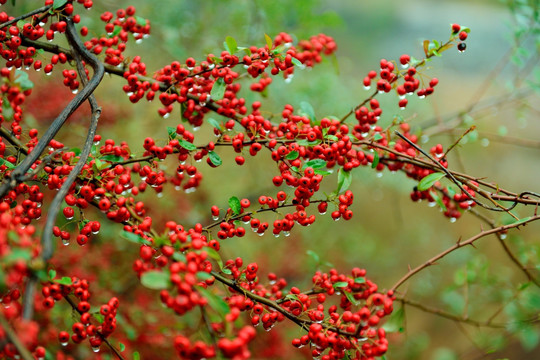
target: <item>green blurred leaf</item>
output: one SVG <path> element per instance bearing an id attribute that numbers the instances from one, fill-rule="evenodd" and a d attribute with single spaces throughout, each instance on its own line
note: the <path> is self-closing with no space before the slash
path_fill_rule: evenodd
<path id="1" fill-rule="evenodd" d="M 337 282 L 333 284 L 333 287 L 336 288 L 343 288 L 348 286 L 348 282 L 344 282 L 344 281 L 342 282 Z"/>
<path id="2" fill-rule="evenodd" d="M 227 36 L 224 45 L 226 50 L 231 54 L 233 54 L 237 52 L 238 50 L 237 42 L 236 41 L 233 37 L 229 36 Z"/>
<path id="3" fill-rule="evenodd" d="M 532 351 L 538 345 L 540 338 L 540 334 L 538 329 L 532 326 L 528 325 L 522 327 L 518 333 L 517 336 L 525 350 Z"/>
<path id="4" fill-rule="evenodd" d="M 149 241 L 136 234 L 123 230 L 122 231 L 120 236 L 129 241 L 140 244 L 150 245 L 153 244 Z"/>
<path id="5" fill-rule="evenodd" d="M 318 265 L 320 262 L 320 258 L 318 254 L 312 250 L 308 250 L 307 249 L 306 254 L 313 258 L 313 259 Z"/>
<path id="6" fill-rule="evenodd" d="M 417 187 L 419 191 L 424 191 L 430 188 L 438 181 L 446 175 L 446 174 L 441 172 L 437 172 L 428 175 L 422 179 L 419 183 Z"/>
<path id="7" fill-rule="evenodd" d="M 291 60 L 291 62 L 295 65 L 300 67 L 303 66 L 302 62 L 296 58 L 294 57 L 292 57 Z"/>
<path id="8" fill-rule="evenodd" d="M 208 118 L 207 121 L 210 124 L 215 128 L 220 129 L 222 124 L 216 120 L 212 118 Z"/>
<path id="9" fill-rule="evenodd" d="M 210 307 L 223 317 L 229 313 L 230 313 L 230 308 L 228 304 L 221 297 L 209 290 L 201 287 L 197 287 L 197 291 L 204 297 L 206 298 Z"/>
<path id="10" fill-rule="evenodd" d="M 4 158 L 0 158 L 0 166 L 3 165 L 4 165 L 8 168 L 11 169 L 15 168 L 15 165 L 10 162 L 5 160 Z"/>
<path id="11" fill-rule="evenodd" d="M 178 139 L 179 143 L 180 146 L 185 149 L 191 151 L 196 150 L 197 148 L 195 145 L 183 139 Z"/>
<path id="12" fill-rule="evenodd" d="M 358 277 L 354 279 L 354 282 L 358 284 L 362 284 L 366 282 L 365 278 L 363 277 Z"/>
<path id="13" fill-rule="evenodd" d="M 235 196 L 233 196 L 229 198 L 228 202 L 229 206 L 233 212 L 234 215 L 236 215 L 240 214 L 241 208 L 240 200 Z"/>
<path id="14" fill-rule="evenodd" d="M 17 69 L 15 72 L 15 83 L 19 84 L 19 85 L 23 91 L 25 91 L 33 88 L 34 86 L 33 82 L 29 79 L 29 76 L 27 72 L 20 70 Z"/>
<path id="15" fill-rule="evenodd" d="M 222 164 L 222 160 L 218 154 L 213 151 L 209 151 L 208 155 L 210 159 L 210 160 L 215 166 L 219 166 Z"/>
<path id="16" fill-rule="evenodd" d="M 120 156 L 109 154 L 107 155 L 105 155 L 100 158 L 102 160 L 108 161 L 114 163 L 123 161 L 123 158 Z"/>
<path id="17" fill-rule="evenodd" d="M 28 248 L 13 248 L 7 255 L 3 256 L 2 261 L 5 264 L 11 264 L 19 260 L 21 260 L 26 261 L 26 262 L 31 260 L 32 256 L 31 250 Z"/>
<path id="18" fill-rule="evenodd" d="M 273 41 L 271 37 L 267 34 L 265 34 L 265 38 L 266 42 L 267 45 L 269 50 L 272 49 L 273 43 Z"/>
<path id="19" fill-rule="evenodd" d="M 134 352 L 132 356 L 133 360 L 140 360 L 140 356 L 139 352 L 135 351 L 137 352 Z"/>
<path id="20" fill-rule="evenodd" d="M 53 282 L 63 285 L 72 285 L 72 281 L 71 278 L 66 276 L 67 277 L 63 277 L 60 279 L 54 279 Z"/>
<path id="21" fill-rule="evenodd" d="M 223 79 L 224 78 L 218 78 L 214 83 L 214 84 L 211 90 L 211 98 L 213 101 L 217 101 L 222 100 L 227 86 Z"/>
<path id="22" fill-rule="evenodd" d="M 379 140 L 383 139 L 383 136 L 379 133 L 375 133 L 374 135 L 374 139 L 375 141 L 379 141 Z"/>
<path id="23" fill-rule="evenodd" d="M 176 130 L 174 127 L 167 127 L 167 131 L 170 139 L 172 139 L 176 138 L 177 135 Z"/>
<path id="24" fill-rule="evenodd" d="M 340 168 L 338 172 L 338 185 L 337 194 L 341 193 L 347 190 L 352 182 L 352 175 L 350 171 L 346 171 L 341 168 Z"/>
<path id="25" fill-rule="evenodd" d="M 386 332 L 403 332 L 404 330 L 405 312 L 403 306 L 398 309 L 393 311 L 393 312 L 383 326 Z"/>
<path id="26" fill-rule="evenodd" d="M 135 19 L 138 25 L 142 26 L 146 26 L 147 22 L 147 19 L 144 18 L 139 16 L 134 16 Z"/>
<path id="27" fill-rule="evenodd" d="M 48 275 L 49 275 L 49 279 L 51 280 L 55 279 L 57 273 L 56 270 L 52 269 L 50 269 Z"/>
<path id="28" fill-rule="evenodd" d="M 54 0 L 52 8 L 55 10 L 59 9 L 60 8 L 65 5 L 68 1 L 69 0 Z"/>
<path id="29" fill-rule="evenodd" d="M 199 280 L 203 281 L 208 280 L 213 278 L 213 275 L 212 275 L 207 272 L 202 271 L 198 271 L 196 274 L 196 276 Z"/>
<path id="30" fill-rule="evenodd" d="M 327 163 L 325 160 L 319 159 L 308 160 L 304 165 L 303 168 L 304 169 L 308 167 L 312 167 L 314 169 L 316 169 L 326 167 Z"/>
<path id="31" fill-rule="evenodd" d="M 306 116 L 311 120 L 314 121 L 315 119 L 315 112 L 313 107 L 309 102 L 303 101 L 300 104 L 300 112 Z"/>
<path id="32" fill-rule="evenodd" d="M 299 156 L 299 155 L 298 151 L 292 151 L 288 153 L 285 157 L 285 159 L 290 160 L 294 160 L 298 158 Z"/>
<path id="33" fill-rule="evenodd" d="M 380 159 L 379 155 L 377 151 L 374 152 L 374 157 L 373 162 L 371 166 L 371 168 L 375 169 L 378 166 Z"/>
<path id="34" fill-rule="evenodd" d="M 151 270 L 142 274 L 140 279 L 142 285 L 150 289 L 158 290 L 167 289 L 170 285 L 170 275 L 168 271 L 163 270 Z"/>
<path id="35" fill-rule="evenodd" d="M 120 353 L 121 352 L 123 352 L 124 351 L 126 347 L 125 346 L 122 342 L 119 342 Z"/>

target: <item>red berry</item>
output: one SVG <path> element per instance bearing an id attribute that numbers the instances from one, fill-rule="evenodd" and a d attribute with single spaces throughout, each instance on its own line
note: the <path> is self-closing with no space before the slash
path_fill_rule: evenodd
<path id="1" fill-rule="evenodd" d="M 463 31 L 462 30 L 459 34 L 459 39 L 462 41 L 466 40 L 468 35 L 467 32 Z"/>

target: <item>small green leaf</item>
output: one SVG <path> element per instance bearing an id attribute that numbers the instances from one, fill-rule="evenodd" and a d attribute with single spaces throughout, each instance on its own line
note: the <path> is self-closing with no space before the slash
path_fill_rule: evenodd
<path id="1" fill-rule="evenodd" d="M 32 257 L 32 255 L 30 249 L 26 248 L 13 248 L 7 255 L 2 258 L 2 262 L 5 264 L 11 264 L 16 262 L 20 260 L 26 261 L 30 261 Z"/>
<path id="2" fill-rule="evenodd" d="M 63 277 L 60 279 L 54 279 L 53 282 L 63 285 L 72 285 L 72 281 L 71 278 L 66 276 L 67 277 Z"/>
<path id="3" fill-rule="evenodd" d="M 294 57 L 292 57 L 291 60 L 291 62 L 295 65 L 300 67 L 303 66 L 302 62 L 296 58 Z"/>
<path id="4" fill-rule="evenodd" d="M 217 101 L 222 100 L 227 86 L 224 81 L 223 78 L 218 78 L 215 82 L 212 88 L 211 93 L 211 98 L 213 101 Z"/>
<path id="5" fill-rule="evenodd" d="M 15 83 L 19 85 L 23 91 L 32 89 L 34 87 L 34 83 L 28 78 L 28 73 L 24 71 L 20 70 L 15 70 Z"/>
<path id="6" fill-rule="evenodd" d="M 48 275 L 49 275 L 49 279 L 51 280 L 55 279 L 57 273 L 56 270 L 52 269 L 50 269 Z"/>
<path id="7" fill-rule="evenodd" d="M 365 278 L 363 277 L 358 277 L 354 279 L 354 282 L 358 284 L 362 284 L 366 282 Z"/>
<path id="8" fill-rule="evenodd" d="M 207 272 L 201 271 L 200 271 L 196 273 L 196 277 L 200 280 L 203 281 L 208 280 L 213 278 L 213 276 Z"/>
<path id="9" fill-rule="evenodd" d="M 196 150 L 197 148 L 195 145 L 185 140 L 181 139 L 179 139 L 179 145 L 183 148 L 190 151 Z"/>
<path id="10" fill-rule="evenodd" d="M 6 159 L 0 158 L 0 166 L 3 165 L 4 165 L 10 169 L 16 168 L 15 167 L 15 165 L 10 162 L 5 160 Z"/>
<path id="11" fill-rule="evenodd" d="M 300 104 L 301 113 L 305 114 L 308 117 L 313 121 L 315 120 L 315 113 L 313 107 L 309 102 L 303 101 Z"/>
<path id="12" fill-rule="evenodd" d="M 285 157 L 285 159 L 290 160 L 294 160 L 298 158 L 299 156 L 299 155 L 298 151 L 292 151 L 288 153 Z"/>
<path id="13" fill-rule="evenodd" d="M 170 285 L 170 275 L 167 271 L 155 270 L 151 270 L 142 274 L 140 279 L 142 285 L 150 289 L 158 290 L 167 289 Z"/>
<path id="14" fill-rule="evenodd" d="M 177 135 L 176 130 L 174 127 L 167 127 L 167 131 L 170 139 L 172 139 L 176 138 Z"/>
<path id="15" fill-rule="evenodd" d="M 121 341 L 119 344 L 120 352 L 123 352 L 124 351 L 126 347 L 125 346 Z"/>
<path id="16" fill-rule="evenodd" d="M 383 136 L 379 133 L 375 133 L 374 135 L 374 139 L 375 141 L 379 141 L 379 140 L 383 139 Z"/>
<path id="17" fill-rule="evenodd" d="M 217 312 L 223 317 L 229 313 L 230 313 L 230 308 L 228 304 L 221 297 L 209 290 L 201 287 L 197 287 L 197 291 L 206 298 L 210 307 Z"/>
<path id="18" fill-rule="evenodd" d="M 442 210 L 444 212 L 448 211 L 444 203 L 438 194 L 433 191 L 430 191 L 430 194 L 431 196 L 439 206 Z"/>
<path id="19" fill-rule="evenodd" d="M 348 300 L 350 302 L 354 305 L 358 305 L 359 303 L 359 301 L 355 299 L 352 293 L 348 291 L 344 291 L 344 294 Z"/>
<path id="20" fill-rule="evenodd" d="M 222 164 L 222 160 L 218 154 L 213 151 L 209 151 L 208 155 L 209 155 L 210 160 L 215 166 L 219 166 Z"/>
<path id="21" fill-rule="evenodd" d="M 333 287 L 336 288 L 343 288 L 348 286 L 348 282 L 342 281 L 344 282 L 337 282 L 333 284 Z"/>
<path id="22" fill-rule="evenodd" d="M 216 120 L 212 118 L 208 118 L 207 121 L 207 122 L 215 128 L 220 129 L 221 129 L 222 125 L 221 123 Z"/>
<path id="23" fill-rule="evenodd" d="M 120 162 L 124 160 L 123 157 L 115 155 L 109 154 L 108 155 L 104 155 L 101 159 L 102 160 L 108 161 L 113 163 Z"/>
<path id="24" fill-rule="evenodd" d="M 68 1 L 69 0 L 54 0 L 52 8 L 55 10 L 56 10 L 64 6 Z"/>
<path id="25" fill-rule="evenodd" d="M 272 49 L 273 43 L 273 41 L 269 35 L 265 34 L 265 37 L 266 43 L 268 47 L 268 49 Z"/>
<path id="26" fill-rule="evenodd" d="M 100 313 L 96 311 L 92 313 L 93 317 L 100 323 L 103 323 L 105 321 L 105 317 Z"/>
<path id="27" fill-rule="evenodd" d="M 389 318 L 383 326 L 384 330 L 388 332 L 403 332 L 404 330 L 405 312 L 403 307 L 401 307 L 393 312 Z"/>
<path id="28" fill-rule="evenodd" d="M 338 172 L 338 185 L 337 194 L 341 193 L 348 189 L 352 181 L 352 175 L 350 171 L 346 171 L 341 168 L 340 168 Z"/>
<path id="29" fill-rule="evenodd" d="M 317 174 L 325 176 L 332 174 L 333 172 L 332 170 L 328 170 L 314 169 L 314 173 Z"/>
<path id="30" fill-rule="evenodd" d="M 378 166 L 380 159 L 379 155 L 377 151 L 375 151 L 374 154 L 374 158 L 372 163 L 371 168 L 375 169 Z"/>
<path id="31" fill-rule="evenodd" d="M 227 36 L 224 44 L 227 50 L 230 54 L 233 54 L 238 51 L 238 48 L 236 40 L 232 37 L 231 36 Z"/>
<path id="32" fill-rule="evenodd" d="M 527 222 L 532 218 L 534 217 L 532 216 L 531 216 L 517 220 L 510 224 L 515 225 L 522 224 Z"/>
<path id="33" fill-rule="evenodd" d="M 81 152 L 81 149 L 76 147 L 72 148 L 69 151 L 73 152 L 75 155 L 76 156 L 80 156 Z"/>
<path id="34" fill-rule="evenodd" d="M 417 187 L 419 191 L 424 191 L 430 188 L 438 181 L 443 178 L 446 174 L 441 172 L 437 172 L 428 175 L 422 179 L 419 183 Z"/>
<path id="35" fill-rule="evenodd" d="M 137 351 L 132 354 L 132 359 L 135 360 L 140 360 L 140 356 L 139 351 L 138 353 Z"/>
<path id="36" fill-rule="evenodd" d="M 186 256 L 183 254 L 179 252 L 174 252 L 172 256 L 173 259 L 178 262 L 186 262 Z"/>
<path id="37" fill-rule="evenodd" d="M 235 196 L 233 196 L 229 198 L 228 202 L 229 206 L 233 212 L 234 215 L 236 215 L 240 214 L 241 208 L 240 200 Z"/>
<path id="38" fill-rule="evenodd" d="M 135 19 L 138 25 L 142 26 L 146 26 L 147 22 L 148 21 L 144 18 L 139 16 L 134 16 Z"/>
<path id="39" fill-rule="evenodd" d="M 424 40 L 423 43 L 423 47 L 425 55 L 428 56 L 429 44 L 430 44 L 429 40 Z"/>
<path id="40" fill-rule="evenodd" d="M 145 239 L 144 239 L 138 235 L 131 232 L 130 232 L 123 230 L 121 233 L 121 237 L 122 237 L 125 239 L 134 243 L 150 245 L 152 243 L 151 242 Z"/>
<path id="41" fill-rule="evenodd" d="M 314 159 L 306 162 L 303 167 L 304 169 L 308 167 L 312 167 L 314 169 L 322 168 L 326 167 L 327 163 L 325 160 L 319 159 Z"/>
<path id="42" fill-rule="evenodd" d="M 313 259 L 318 265 L 320 262 L 320 258 L 318 254 L 311 250 L 307 250 L 306 253 L 308 255 L 313 258 Z"/>

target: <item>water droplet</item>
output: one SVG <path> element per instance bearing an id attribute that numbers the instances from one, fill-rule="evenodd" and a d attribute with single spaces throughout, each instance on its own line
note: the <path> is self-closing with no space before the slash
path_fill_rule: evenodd
<path id="1" fill-rule="evenodd" d="M 378 178 L 382 178 L 383 176 L 383 172 L 377 172 L 376 177 Z"/>
<path id="2" fill-rule="evenodd" d="M 285 237 L 289 237 L 290 236 L 290 232 L 288 231 L 283 231 L 283 233 Z"/>
<path id="3" fill-rule="evenodd" d="M 451 217 L 453 218 L 450 218 L 450 222 L 453 223 L 455 223 L 457 219 L 455 217 Z"/>
<path id="4" fill-rule="evenodd" d="M 401 64 L 401 66 L 403 69 L 407 69 L 409 67 L 409 63 L 405 63 L 407 64 Z"/>
<path id="5" fill-rule="evenodd" d="M 400 110 L 405 110 L 407 108 L 405 107 L 400 107 Z"/>
<path id="6" fill-rule="evenodd" d="M 275 238 L 279 238 L 280 237 L 280 233 L 275 234 L 277 233 L 275 233 L 273 234 Z"/>
<path id="7" fill-rule="evenodd" d="M 500 238 L 503 240 L 507 238 L 507 234 L 500 234 Z"/>
<path id="8" fill-rule="evenodd" d="M 318 212 L 321 214 L 319 215 L 325 215 L 326 213 L 326 211 L 322 212 Z"/>
<path id="9" fill-rule="evenodd" d="M 170 113 L 165 113 L 163 116 L 164 119 L 166 119 L 170 117 Z"/>
<path id="10" fill-rule="evenodd" d="M 425 95 L 422 95 L 417 97 L 420 99 L 424 99 L 425 97 Z"/>
<path id="11" fill-rule="evenodd" d="M 157 193 L 157 197 L 160 198 L 164 197 L 163 196 L 163 193 L 161 192 L 159 193 Z"/>
<path id="12" fill-rule="evenodd" d="M 187 194 L 192 193 L 196 191 L 196 188 L 194 187 L 189 188 L 185 189 L 185 193 Z"/>
<path id="13" fill-rule="evenodd" d="M 340 216 L 339 218 L 332 219 L 336 222 L 338 221 L 342 218 Z"/>
<path id="14" fill-rule="evenodd" d="M 100 351 L 100 347 L 98 346 L 96 347 L 92 346 L 92 351 L 96 353 Z"/>
<path id="15" fill-rule="evenodd" d="M 219 219 L 219 216 L 212 216 L 212 218 L 215 222 L 216 221 Z"/>
<path id="16" fill-rule="evenodd" d="M 481 141 L 481 145 L 484 147 L 485 147 L 489 146 L 490 142 L 489 139 L 485 138 L 484 137 Z"/>
<path id="17" fill-rule="evenodd" d="M 200 130 L 200 126 L 196 126 L 198 127 L 194 127 L 191 129 L 195 132 Z"/>
<path id="18" fill-rule="evenodd" d="M 52 71 L 50 72 L 46 73 L 48 72 L 45 73 L 46 76 L 50 76 L 52 73 Z"/>
<path id="19" fill-rule="evenodd" d="M 61 344 L 60 342 L 61 346 L 67 346 L 68 344 L 68 342 L 61 342 Z"/>
<path id="20" fill-rule="evenodd" d="M 436 202 L 434 201 L 432 202 L 428 202 L 428 207 L 434 207 L 436 204 Z"/>
<path id="21" fill-rule="evenodd" d="M 73 218 L 73 216 L 69 217 L 66 217 L 67 220 L 72 220 Z"/>
<path id="22" fill-rule="evenodd" d="M 262 237 L 264 234 L 264 232 L 260 232 L 262 233 L 257 233 L 258 235 Z"/>
<path id="23" fill-rule="evenodd" d="M 371 88 L 371 86 L 364 86 L 365 91 L 366 90 L 370 90 Z"/>
<path id="24" fill-rule="evenodd" d="M 199 102 L 200 106 L 204 107 L 205 105 L 206 107 L 206 102 L 200 102 L 200 104 Z"/>
<path id="25" fill-rule="evenodd" d="M 68 241 L 70 240 L 62 239 L 62 242 L 64 246 L 68 246 L 70 242 Z"/>

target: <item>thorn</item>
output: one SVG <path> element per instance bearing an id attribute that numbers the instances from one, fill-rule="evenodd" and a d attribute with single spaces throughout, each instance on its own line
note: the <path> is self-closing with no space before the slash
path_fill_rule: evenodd
<path id="1" fill-rule="evenodd" d="M 408 265 L 408 271 L 411 271 L 412 269 L 409 263 Z"/>
<path id="2" fill-rule="evenodd" d="M 461 245 L 462 236 L 460 236 L 457 242 L 457 245 Z"/>

